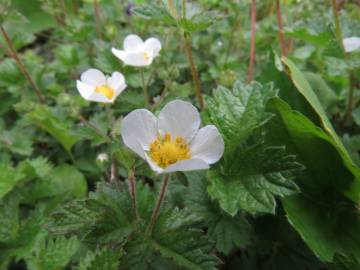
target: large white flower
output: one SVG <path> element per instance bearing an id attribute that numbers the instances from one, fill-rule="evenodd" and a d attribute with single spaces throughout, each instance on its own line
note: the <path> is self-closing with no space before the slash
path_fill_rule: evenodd
<path id="1" fill-rule="evenodd" d="M 115 48 L 112 48 L 112 53 L 126 64 L 132 66 L 140 67 L 141 66 L 147 66 L 151 64 L 153 60 L 159 53 L 161 49 L 161 44 L 159 40 L 155 38 L 149 38 L 144 42 L 138 35 L 131 34 L 126 37 L 123 44 L 124 50 L 119 50 Z"/>
<path id="2" fill-rule="evenodd" d="M 110 77 L 104 75 L 100 70 L 94 69 L 89 69 L 81 74 L 80 80 L 77 80 L 77 88 L 82 97 L 87 100 L 92 101 L 106 103 L 112 103 L 117 97 L 126 87 L 124 76 L 119 72 L 113 72 Z"/>
<path id="3" fill-rule="evenodd" d="M 175 100 L 167 104 L 161 111 L 158 118 L 149 111 L 145 109 L 137 109 L 128 114 L 122 121 L 122 138 L 126 146 L 127 146 L 137 154 L 149 163 L 152 169 L 159 173 L 168 173 L 178 171 L 183 171 L 200 170 L 209 168 L 209 164 L 213 164 L 219 160 L 223 154 L 224 148 L 224 143 L 221 135 L 215 126 L 210 125 L 200 128 L 200 116 L 198 110 L 190 103 L 179 100 Z"/>
<path id="4" fill-rule="evenodd" d="M 351 38 L 347 38 L 343 39 L 343 43 L 345 51 L 347 52 L 351 52 L 359 49 L 360 47 L 360 37 L 349 37 Z"/>

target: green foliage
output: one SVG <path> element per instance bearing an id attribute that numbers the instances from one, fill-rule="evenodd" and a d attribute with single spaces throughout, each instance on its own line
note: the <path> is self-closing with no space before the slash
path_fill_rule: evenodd
<path id="1" fill-rule="evenodd" d="M 263 125 L 271 119 L 271 114 L 265 111 L 265 106 L 268 100 L 276 95 L 277 91 L 271 83 L 264 86 L 256 82 L 246 85 L 237 80 L 234 85 L 232 91 L 220 86 L 214 92 L 214 98 L 208 98 L 207 101 L 211 121 L 219 128 L 224 138 L 227 153 L 231 153 L 251 135 L 254 130 Z"/>
<path id="2" fill-rule="evenodd" d="M 27 257 L 26 260 L 28 266 L 30 270 L 43 270 L 41 269 L 53 270 L 64 269 L 71 259 L 79 247 L 79 243 L 75 237 L 68 239 L 60 237 L 62 238 L 50 239 L 46 241 L 46 243 L 44 239 L 39 245 L 33 252 L 32 256 Z"/>
<path id="3" fill-rule="evenodd" d="M 74 135 L 69 130 L 70 128 L 67 123 L 58 118 L 55 113 L 50 110 L 50 109 L 43 106 L 37 106 L 34 110 L 27 115 L 27 119 L 30 123 L 38 126 L 42 129 L 51 134 L 56 140 L 60 142 L 67 152 L 71 155 L 71 149 L 74 144 L 80 139 Z"/>
<path id="4" fill-rule="evenodd" d="M 276 201 L 274 196 L 287 196 L 298 192 L 299 188 L 293 181 L 295 173 L 303 168 L 295 159 L 295 155 L 286 155 L 284 147 L 267 147 L 262 143 L 251 145 L 238 148 L 231 166 L 223 173 L 220 171 L 212 171 L 209 176 L 210 180 L 210 184 L 208 191 L 212 198 L 219 200 L 220 206 L 228 213 L 233 216 L 241 209 L 253 213 L 259 212 L 270 213 L 275 213 Z"/>
<path id="5" fill-rule="evenodd" d="M 307 168 L 297 182 L 303 192 L 295 196 L 284 198 L 283 202 L 289 221 L 300 234 L 304 240 L 323 261 L 332 261 L 335 253 L 346 254 L 352 254 L 359 259 L 358 240 L 356 232 L 359 228 L 358 211 L 351 201 L 346 198 L 344 194 L 352 194 L 354 188 L 353 183 L 355 181 L 347 158 L 339 148 L 336 141 L 328 134 L 317 127 L 305 117 L 297 112 L 292 110 L 283 101 L 274 99 L 271 104 L 272 111 L 277 114 L 277 120 L 271 127 L 272 140 L 284 142 L 290 150 L 297 152 L 301 161 Z"/>

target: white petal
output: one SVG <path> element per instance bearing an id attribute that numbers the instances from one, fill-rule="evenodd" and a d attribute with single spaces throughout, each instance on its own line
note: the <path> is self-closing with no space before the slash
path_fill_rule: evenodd
<path id="1" fill-rule="evenodd" d="M 114 99 L 126 88 L 125 79 L 123 75 L 119 72 L 113 72 L 111 77 L 107 79 L 107 85 L 113 89 L 114 89 L 115 92 Z"/>
<path id="2" fill-rule="evenodd" d="M 104 74 L 99 70 L 95 69 L 88 69 L 88 70 L 82 73 L 80 79 L 81 77 L 81 81 L 85 83 L 96 87 L 97 86 L 103 85 L 106 84 L 106 78 Z"/>
<path id="3" fill-rule="evenodd" d="M 196 158 L 204 160 L 207 164 L 212 164 L 218 161 L 222 157 L 224 150 L 224 143 L 223 139 L 221 135 L 216 127 L 212 125 L 208 125 L 200 129 L 193 140 L 190 145 L 191 153 L 192 158 Z"/>
<path id="4" fill-rule="evenodd" d="M 122 123 L 121 133 L 124 144 L 140 156 L 145 159 L 145 155 L 144 151 L 149 150 L 149 146 L 153 140 L 157 137 L 157 118 L 149 111 L 145 109 L 137 109 L 128 114 L 123 120 Z"/>
<path id="5" fill-rule="evenodd" d="M 343 41 L 344 47 L 346 52 L 351 52 L 356 50 L 360 48 L 360 37 L 349 37 L 351 38 L 347 38 L 343 39 Z"/>
<path id="6" fill-rule="evenodd" d="M 94 93 L 95 89 L 95 87 L 82 82 L 78 80 L 77 79 L 76 85 L 78 90 L 80 94 L 84 99 L 88 100 L 89 97 Z"/>
<path id="7" fill-rule="evenodd" d="M 155 38 L 150 38 L 145 41 L 145 51 L 150 53 L 153 57 L 156 57 L 159 53 L 161 49 L 161 44 L 159 40 Z"/>
<path id="8" fill-rule="evenodd" d="M 135 52 L 143 49 L 144 43 L 140 37 L 136 35 L 132 34 L 130 34 L 125 38 L 123 46 L 124 46 L 124 50 L 130 52 Z"/>
<path id="9" fill-rule="evenodd" d="M 160 167 L 153 161 L 152 160 L 146 152 L 145 155 L 145 159 L 148 163 L 150 165 L 151 169 L 157 172 L 158 173 L 162 173 L 164 170 Z"/>
<path id="10" fill-rule="evenodd" d="M 107 97 L 100 93 L 96 92 L 92 93 L 87 99 L 87 100 L 96 102 L 105 103 L 112 103 L 114 99 L 110 100 Z"/>
<path id="11" fill-rule="evenodd" d="M 174 137 L 178 136 L 183 137 L 186 141 L 190 142 L 197 132 L 199 128 L 200 124 L 200 116 L 198 111 L 191 103 L 180 100 L 175 100 L 168 103 L 161 111 L 159 115 L 159 121 L 158 125 L 160 134 L 163 135 L 166 133 L 170 133 Z"/>
<path id="12" fill-rule="evenodd" d="M 123 61 L 125 61 L 126 58 L 128 53 L 123 50 L 119 50 L 115 48 L 112 48 L 111 50 L 114 55 L 118 58 Z"/>
<path id="13" fill-rule="evenodd" d="M 180 161 L 169 166 L 165 169 L 163 171 L 164 173 L 168 173 L 178 171 L 186 171 L 201 170 L 208 169 L 209 167 L 209 165 L 204 161 L 200 159 L 188 159 L 190 160 L 186 160 Z"/>
<path id="14" fill-rule="evenodd" d="M 147 66 L 151 64 L 153 59 L 154 58 L 150 55 L 148 59 L 145 58 L 145 52 L 128 52 L 126 56 L 124 60 L 123 60 L 125 64 L 132 66 L 139 67 L 143 66 Z"/>

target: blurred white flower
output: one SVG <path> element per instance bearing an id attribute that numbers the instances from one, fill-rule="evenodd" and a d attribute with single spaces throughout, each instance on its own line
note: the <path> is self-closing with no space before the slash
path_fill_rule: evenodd
<path id="1" fill-rule="evenodd" d="M 124 50 L 119 50 L 115 48 L 112 48 L 112 53 L 126 64 L 132 66 L 138 67 L 150 65 L 153 61 L 153 60 L 159 53 L 161 49 L 161 44 L 159 40 L 155 38 L 149 38 L 144 42 L 138 35 L 131 34 L 126 37 L 123 44 Z"/>
<path id="2" fill-rule="evenodd" d="M 97 157 L 97 158 L 96 160 L 101 163 L 104 163 L 108 161 L 109 159 L 109 158 L 108 154 L 104 153 L 100 153 Z"/>
<path id="3" fill-rule="evenodd" d="M 351 52 L 359 49 L 360 47 L 360 37 L 349 37 L 351 38 L 347 38 L 343 39 L 343 43 L 345 51 L 347 52 Z"/>
<path id="4" fill-rule="evenodd" d="M 168 173 L 178 171 L 186 171 L 208 169 L 210 164 L 217 162 L 223 154 L 224 148 L 224 142 L 219 132 L 215 126 L 210 125 L 200 128 L 200 115 L 197 109 L 190 103 L 179 100 L 175 100 L 167 104 L 161 111 L 158 118 L 154 116 L 151 112 L 145 109 L 137 109 L 130 113 L 123 119 L 122 126 L 122 138 L 126 146 L 127 146 L 145 160 L 147 161 L 153 170 L 159 173 Z"/>
<path id="5" fill-rule="evenodd" d="M 100 70 L 94 69 L 89 69 L 81 74 L 80 80 L 77 80 L 77 88 L 81 96 L 85 99 L 91 101 L 106 103 L 112 103 L 117 97 L 126 87 L 124 76 L 119 72 L 113 72 L 111 77 L 105 76 Z"/>

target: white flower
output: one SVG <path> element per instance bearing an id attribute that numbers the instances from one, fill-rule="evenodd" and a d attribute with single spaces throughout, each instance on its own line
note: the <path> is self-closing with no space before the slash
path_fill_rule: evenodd
<path id="1" fill-rule="evenodd" d="M 347 38 L 343 39 L 343 43 L 345 51 L 347 52 L 351 52 L 359 49 L 360 47 L 360 37 L 349 37 L 351 38 Z"/>
<path id="2" fill-rule="evenodd" d="M 221 135 L 215 126 L 210 125 L 200 128 L 200 115 L 197 109 L 190 103 L 179 100 L 175 100 L 167 104 L 161 111 L 158 118 L 149 111 L 145 109 L 138 109 L 131 112 L 123 119 L 122 126 L 122 138 L 125 144 L 138 155 L 148 162 L 152 169 L 159 173 L 168 173 L 178 171 L 186 171 L 208 169 L 210 164 L 217 162 L 222 156 L 224 149 L 224 143 Z"/>
<path id="3" fill-rule="evenodd" d="M 81 74 L 80 80 L 77 80 L 77 88 L 81 96 L 85 99 L 91 101 L 106 103 L 112 103 L 117 97 L 126 87 L 124 76 L 119 72 L 113 72 L 111 77 L 105 76 L 100 70 L 94 69 L 89 69 Z"/>
<path id="4" fill-rule="evenodd" d="M 159 40 L 155 38 L 149 38 L 144 42 L 138 35 L 131 34 L 126 37 L 123 44 L 124 50 L 119 50 L 115 48 L 112 48 L 112 53 L 126 64 L 132 66 L 138 67 L 150 65 L 153 61 L 153 60 L 159 53 L 161 49 L 161 44 Z"/>
<path id="5" fill-rule="evenodd" d="M 108 161 L 109 159 L 109 158 L 108 154 L 104 153 L 100 153 L 97 157 L 97 161 L 101 163 L 104 163 Z"/>

